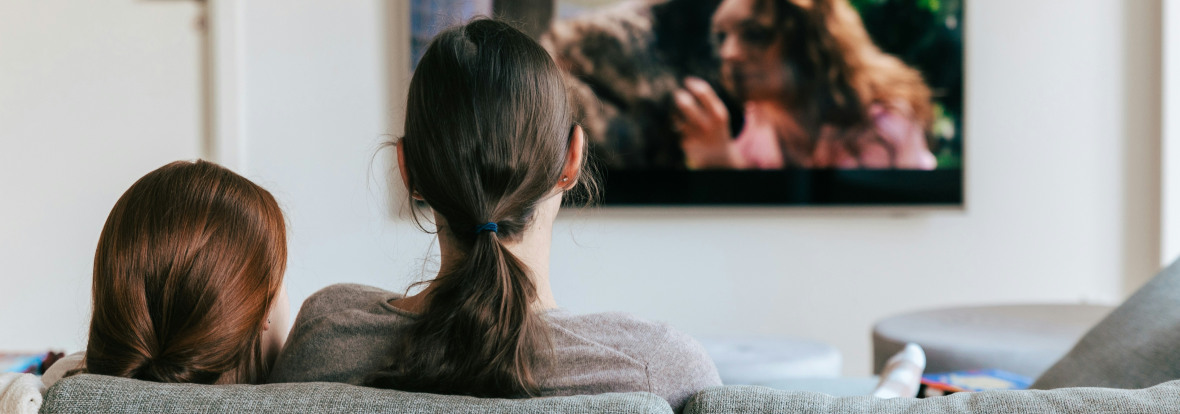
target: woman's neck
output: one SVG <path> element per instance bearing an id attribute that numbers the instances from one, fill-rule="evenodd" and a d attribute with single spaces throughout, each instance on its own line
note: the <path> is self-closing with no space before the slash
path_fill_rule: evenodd
<path id="1" fill-rule="evenodd" d="M 549 267 L 553 225 L 560 207 L 561 197 L 559 193 L 540 202 L 534 214 L 532 222 L 514 239 L 501 241 L 512 254 L 529 270 L 536 294 L 532 307 L 534 311 L 552 309 L 557 307 L 551 288 L 549 278 Z M 440 273 L 445 272 L 448 267 L 460 260 L 462 254 L 457 242 L 451 237 L 442 216 L 436 216 L 440 253 Z M 393 302 L 396 307 L 413 312 L 420 312 L 425 304 L 425 300 L 432 290 L 432 283 L 419 293 Z"/>

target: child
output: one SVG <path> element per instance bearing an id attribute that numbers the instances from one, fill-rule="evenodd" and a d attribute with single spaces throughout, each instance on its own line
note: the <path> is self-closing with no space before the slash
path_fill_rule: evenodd
<path id="1" fill-rule="evenodd" d="M 264 382 L 273 359 L 285 340 L 288 307 L 283 280 L 286 262 L 286 240 L 283 213 L 270 193 L 239 175 L 214 163 L 176 161 L 149 173 L 132 185 L 114 205 L 100 236 L 94 262 L 92 296 L 94 305 L 86 351 L 55 363 L 44 376 L 47 387 L 64 375 L 89 373 L 168 383 L 228 384 Z"/>

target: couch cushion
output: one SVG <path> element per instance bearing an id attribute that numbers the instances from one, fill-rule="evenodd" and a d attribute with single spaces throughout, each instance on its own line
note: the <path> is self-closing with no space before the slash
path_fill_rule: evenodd
<path id="1" fill-rule="evenodd" d="M 651 393 L 619 393 L 590 396 L 555 397 L 515 400 L 436 395 L 376 389 L 336 383 L 301 383 L 254 385 L 224 385 L 164 384 L 120 378 L 84 374 L 61 380 L 48 391 L 41 413 L 189 413 L 193 412 L 242 413 L 428 413 L 451 414 L 474 413 L 659 413 L 668 414 L 673 412 L 665 400 Z"/>
<path id="2" fill-rule="evenodd" d="M 1086 386 L 1121 388 L 1142 388 L 1180 378 L 1180 260 L 1165 269 L 1086 333 L 1069 352 L 1039 377 L 1032 387 L 1038 389 Z"/>
<path id="3" fill-rule="evenodd" d="M 1180 381 L 1173 381 L 1147 389 L 1129 390 L 1102 388 L 1072 388 L 1052 390 L 1008 391 L 993 391 L 977 393 L 957 393 L 949 396 L 923 399 L 907 398 L 882 399 L 869 396 L 847 397 L 834 397 L 812 392 L 779 390 L 758 386 L 727 386 L 710 388 L 695 394 L 686 407 L 684 414 L 708 414 L 783 413 L 816 414 L 871 413 L 875 414 L 896 413 L 914 414 L 955 413 L 1049 413 L 1071 414 L 1092 413 L 1117 414 L 1153 414 L 1176 413 L 1180 408 Z"/>

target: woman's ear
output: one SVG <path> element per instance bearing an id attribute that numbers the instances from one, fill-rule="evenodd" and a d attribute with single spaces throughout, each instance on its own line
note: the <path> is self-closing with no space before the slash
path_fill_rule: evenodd
<path id="1" fill-rule="evenodd" d="M 581 168 L 584 155 L 585 143 L 584 131 L 580 125 L 575 124 L 572 131 L 564 168 L 563 169 L 561 178 L 558 183 L 558 187 L 563 191 L 567 191 L 571 189 L 576 185 L 579 178 Z"/>
<path id="2" fill-rule="evenodd" d="M 404 138 L 395 144 L 396 149 L 398 166 L 402 181 L 406 189 L 410 192 L 413 199 L 421 201 L 422 197 L 417 192 L 410 189 L 410 185 L 408 181 L 408 171 L 405 159 L 404 149 L 403 146 Z"/>

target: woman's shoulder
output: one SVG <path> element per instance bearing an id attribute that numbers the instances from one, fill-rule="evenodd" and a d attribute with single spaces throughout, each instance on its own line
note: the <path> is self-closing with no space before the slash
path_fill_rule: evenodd
<path id="1" fill-rule="evenodd" d="M 889 104 L 876 103 L 871 106 L 870 111 L 875 128 L 876 136 L 891 148 L 887 151 L 879 146 L 862 151 L 862 166 L 925 170 L 935 169 L 937 162 L 927 143 L 925 121 L 915 113 L 907 102 L 894 102 Z"/>
<path id="2" fill-rule="evenodd" d="M 646 333 L 654 333 L 666 329 L 666 324 L 651 321 L 623 312 L 612 312 L 577 314 L 562 310 L 553 310 L 548 313 L 548 319 L 555 324 L 565 328 L 581 331 L 601 331 L 615 332 L 624 330 L 629 331 L 636 331 Z"/>
<path id="3" fill-rule="evenodd" d="M 46 371 L 42 377 L 42 382 L 46 388 L 53 386 L 57 382 L 66 376 L 69 372 L 82 367 L 85 359 L 85 352 L 81 351 L 69 355 L 62 358 L 53 363 Z"/>
<path id="4" fill-rule="evenodd" d="M 395 337 L 394 332 L 408 320 L 387 301 L 402 296 L 376 287 L 354 284 L 336 284 L 322 289 L 305 300 L 292 327 L 286 343 L 270 373 L 269 382 L 297 382 L 320 381 L 359 384 L 366 375 L 380 368 Z"/>
<path id="5" fill-rule="evenodd" d="M 704 354 L 703 348 L 694 338 L 666 323 L 644 319 L 628 313 L 616 312 L 585 314 L 572 314 L 557 311 L 551 319 L 553 324 L 589 339 L 617 348 L 635 356 L 644 356 L 655 353 L 667 356 L 678 354 L 691 359 L 697 359 Z"/>
<path id="6" fill-rule="evenodd" d="M 924 123 L 915 116 L 908 103 L 902 102 L 874 102 L 868 108 L 873 127 L 865 130 L 854 130 L 854 136 L 842 136 L 839 129 L 832 127 L 825 127 L 814 153 L 813 167 L 824 168 L 854 169 L 859 168 L 886 169 L 890 168 L 928 170 L 936 168 L 936 160 L 927 145 Z M 853 139 L 855 150 L 848 148 L 848 139 Z"/>
<path id="7" fill-rule="evenodd" d="M 712 386 L 721 385 L 720 377 L 712 360 L 702 345 L 691 336 L 666 323 L 648 320 L 628 314 L 612 312 L 580 315 L 556 314 L 551 320 L 554 325 L 582 338 L 611 348 L 643 364 L 648 381 L 649 391 L 666 398 L 674 407 L 682 407 L 689 397 L 702 389 Z"/>
<path id="8" fill-rule="evenodd" d="M 344 310 L 367 307 L 401 297 L 403 296 L 377 287 L 351 283 L 330 285 L 314 293 L 304 301 L 299 311 L 301 316 L 306 315 L 310 317 L 338 312 Z"/>
<path id="9" fill-rule="evenodd" d="M 338 283 L 323 288 L 316 292 L 309 298 L 322 297 L 339 297 L 363 295 L 392 295 L 399 296 L 399 295 L 384 289 L 367 285 L 351 283 Z"/>

